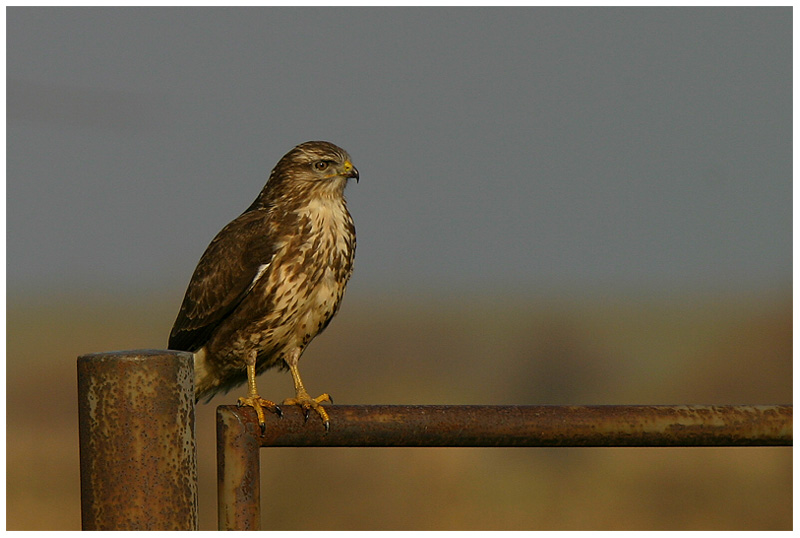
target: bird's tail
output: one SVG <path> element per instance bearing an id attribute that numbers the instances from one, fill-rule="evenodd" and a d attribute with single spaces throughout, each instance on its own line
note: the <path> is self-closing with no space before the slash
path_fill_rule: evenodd
<path id="1" fill-rule="evenodd" d="M 217 381 L 218 377 L 214 372 L 210 364 L 207 360 L 207 353 L 204 347 L 194 353 L 195 390 L 195 400 L 198 401 L 205 399 L 207 403 L 214 395 L 217 391 L 218 387 Z"/>
<path id="2" fill-rule="evenodd" d="M 238 370 L 234 369 L 233 374 L 229 371 L 221 371 L 218 366 L 207 359 L 207 352 L 205 347 L 194 352 L 195 388 L 195 402 L 202 400 L 207 404 L 217 393 L 226 393 L 233 388 L 242 384 L 247 380 L 245 369 Z"/>

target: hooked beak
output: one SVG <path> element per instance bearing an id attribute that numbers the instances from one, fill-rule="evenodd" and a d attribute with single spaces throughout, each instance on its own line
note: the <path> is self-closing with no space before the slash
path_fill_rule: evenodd
<path id="1" fill-rule="evenodd" d="M 358 183 L 359 179 L 359 172 L 349 160 L 344 163 L 344 167 L 345 177 L 350 178 L 354 178 Z"/>

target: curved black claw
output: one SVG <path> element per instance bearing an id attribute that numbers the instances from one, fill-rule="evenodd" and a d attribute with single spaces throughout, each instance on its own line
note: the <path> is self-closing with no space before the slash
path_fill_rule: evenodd
<path id="1" fill-rule="evenodd" d="M 278 406 L 276 404 L 275 408 L 275 412 L 279 418 L 283 418 L 283 413 L 282 409 Z"/>
<path id="2" fill-rule="evenodd" d="M 264 434 L 266 430 L 266 424 L 262 422 L 262 423 L 259 424 L 261 432 L 261 434 Z"/>
<path id="3" fill-rule="evenodd" d="M 304 417 L 304 422 L 307 422 L 309 418 L 310 414 L 310 407 L 303 409 Z"/>
<path id="4" fill-rule="evenodd" d="M 329 421 L 325 421 L 324 424 L 325 431 L 327 434 L 330 430 L 330 423 Z"/>

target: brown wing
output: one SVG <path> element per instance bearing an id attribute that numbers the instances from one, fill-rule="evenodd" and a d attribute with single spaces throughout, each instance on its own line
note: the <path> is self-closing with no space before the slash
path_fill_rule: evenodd
<path id="1" fill-rule="evenodd" d="M 169 349 L 189 351 L 196 351 L 205 345 L 218 325 L 236 308 L 251 289 L 255 281 L 268 273 L 275 248 L 272 228 L 269 221 L 269 210 L 260 209 L 246 212 L 223 228 L 209 245 L 198 263 L 187 289 L 184 299 L 169 337 Z"/>

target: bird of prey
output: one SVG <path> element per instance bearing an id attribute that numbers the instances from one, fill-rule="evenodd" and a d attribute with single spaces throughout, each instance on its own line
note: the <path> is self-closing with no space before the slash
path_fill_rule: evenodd
<path id="1" fill-rule="evenodd" d="M 264 409 L 280 413 L 280 407 L 258 395 L 255 377 L 271 367 L 289 368 L 294 381 L 295 397 L 286 399 L 281 405 L 300 405 L 307 419 L 311 409 L 320 415 L 325 429 L 329 430 L 329 416 L 320 403 L 332 400 L 327 393 L 313 399 L 305 389 L 298 370 L 298 362 L 305 348 L 315 336 L 325 329 L 338 310 L 352 270 L 356 244 L 355 227 L 344 198 L 344 190 L 349 178 L 359 179 L 359 174 L 346 151 L 328 142 L 312 141 L 298 145 L 280 159 L 259 195 L 246 211 L 223 228 L 207 247 L 193 274 L 169 338 L 169 349 L 194 352 L 196 399 L 210 398 L 218 392 L 228 390 L 248 381 L 247 397 L 239 398 L 239 404 L 254 407 L 262 430 L 265 426 Z"/>

